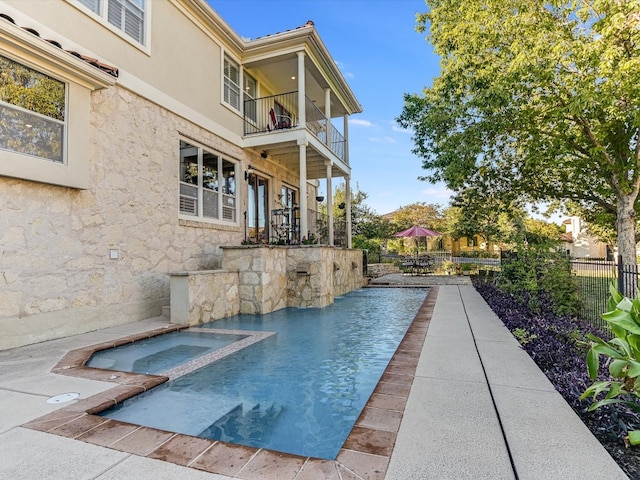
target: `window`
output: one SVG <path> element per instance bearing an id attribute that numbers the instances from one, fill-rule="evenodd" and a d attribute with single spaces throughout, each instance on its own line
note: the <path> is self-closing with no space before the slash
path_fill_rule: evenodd
<path id="1" fill-rule="evenodd" d="M 252 76 L 245 72 L 243 77 L 244 81 L 244 113 L 246 118 L 254 122 L 258 121 L 257 120 L 257 112 L 255 99 L 257 95 L 257 82 Z"/>
<path id="2" fill-rule="evenodd" d="M 22 28 L 9 22 L 0 22 L 0 175 L 30 181 L 80 189 L 90 188 L 90 141 L 91 95 L 93 91 L 111 87 L 117 82 L 115 77 L 60 49 L 51 49 L 48 43 L 34 35 L 26 34 Z"/>
<path id="3" fill-rule="evenodd" d="M 234 62 L 227 57 L 225 57 L 224 62 L 224 101 L 236 110 L 240 111 L 240 72 L 238 64 Z"/>
<path id="4" fill-rule="evenodd" d="M 221 220 L 227 222 L 236 222 L 236 165 L 216 154 L 181 140 L 180 145 L 180 213 L 204 219 L 215 220 Z"/>
<path id="5" fill-rule="evenodd" d="M 64 162 L 65 143 L 66 85 L 62 82 L 7 58 L 0 56 L 0 149 L 41 158 L 60 163 Z"/>
<path id="6" fill-rule="evenodd" d="M 144 32 L 145 0 L 77 0 L 94 13 L 141 44 L 144 44 Z"/>

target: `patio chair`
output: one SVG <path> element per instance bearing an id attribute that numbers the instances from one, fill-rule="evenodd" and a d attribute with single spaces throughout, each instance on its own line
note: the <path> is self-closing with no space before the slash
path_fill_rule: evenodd
<path id="1" fill-rule="evenodd" d="M 270 119 L 271 121 L 271 125 L 274 130 L 281 129 L 290 128 L 292 124 L 292 121 L 290 116 L 282 114 L 280 115 L 276 114 L 274 108 L 271 108 L 269 112 Z M 268 129 L 271 130 L 271 128 Z"/>

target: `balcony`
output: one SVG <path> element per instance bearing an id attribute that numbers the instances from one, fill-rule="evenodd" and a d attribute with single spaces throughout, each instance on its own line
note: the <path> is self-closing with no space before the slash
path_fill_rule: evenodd
<path id="1" fill-rule="evenodd" d="M 343 135 L 333 126 L 331 122 L 309 97 L 305 97 L 305 110 L 306 124 L 301 126 L 298 120 L 299 102 L 299 96 L 298 91 L 254 99 L 244 100 L 244 137 L 258 135 L 281 134 L 292 130 L 305 129 L 313 135 L 317 140 L 328 148 L 341 162 L 346 162 L 346 141 Z M 277 141 L 275 135 L 272 141 L 264 139 L 264 146 Z"/>

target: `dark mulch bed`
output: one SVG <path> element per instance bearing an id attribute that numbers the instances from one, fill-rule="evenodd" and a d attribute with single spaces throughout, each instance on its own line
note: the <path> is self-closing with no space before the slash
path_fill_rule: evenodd
<path id="1" fill-rule="evenodd" d="M 627 409 L 616 405 L 606 406 L 592 412 L 586 411 L 592 401 L 580 400 L 580 396 L 592 382 L 588 377 L 586 363 L 586 355 L 587 347 L 582 343 L 585 333 L 590 332 L 602 337 L 602 333 L 592 326 L 569 318 L 557 316 L 550 311 L 532 312 L 523 304 L 510 295 L 500 290 L 491 282 L 476 278 L 474 285 L 483 298 L 511 332 L 521 329 L 516 337 L 520 336 L 523 347 L 555 386 L 556 390 L 560 393 L 630 478 L 640 480 L 640 447 L 625 448 L 624 438 L 628 429 L 640 429 L 640 417 Z M 608 375 L 604 364 L 601 370 L 602 380 Z M 548 305 L 548 301 L 541 304 Z"/>

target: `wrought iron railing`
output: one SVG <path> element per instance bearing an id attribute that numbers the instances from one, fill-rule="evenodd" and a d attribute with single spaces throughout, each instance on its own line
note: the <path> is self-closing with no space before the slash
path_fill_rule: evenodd
<path id="1" fill-rule="evenodd" d="M 318 239 L 318 243 L 328 245 L 329 243 L 329 216 L 324 213 L 312 210 L 308 210 L 308 227 L 309 229 L 307 237 L 308 239 L 312 235 Z M 347 247 L 347 235 L 346 220 L 343 218 L 337 218 L 333 217 L 333 224 L 334 246 Z"/>
<path id="2" fill-rule="evenodd" d="M 300 126 L 297 117 L 299 96 L 298 91 L 254 99 L 248 99 L 244 101 L 244 136 L 264 133 L 279 132 Z M 306 129 L 315 135 L 322 143 L 327 145 L 334 154 L 342 160 L 346 162 L 346 141 L 344 137 L 331 123 L 311 99 L 306 96 L 305 103 Z M 327 128 L 330 132 L 329 143 L 327 143 Z"/>
<path id="3" fill-rule="evenodd" d="M 307 129 L 313 133 L 321 142 L 326 144 L 326 132 L 327 120 L 324 114 L 317 106 L 314 101 L 313 101 L 307 97 L 305 100 L 306 112 L 306 123 Z"/>
<path id="4" fill-rule="evenodd" d="M 244 101 L 244 134 L 247 135 L 289 129 L 297 126 L 298 99 L 298 92 L 287 93 L 254 99 L 248 99 Z"/>

